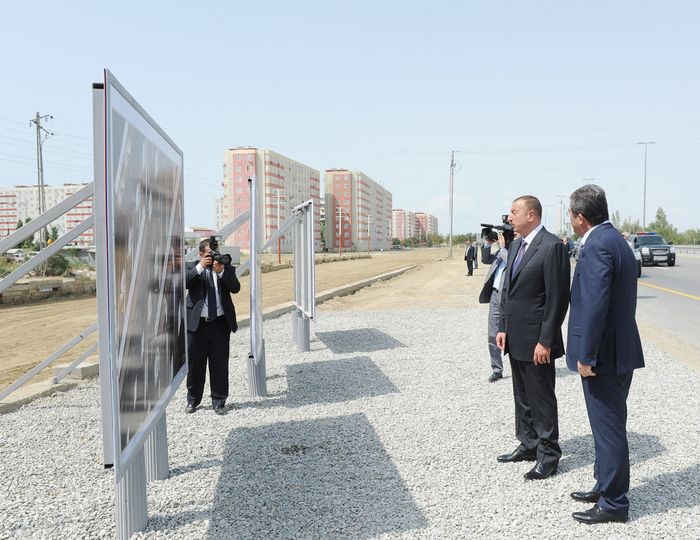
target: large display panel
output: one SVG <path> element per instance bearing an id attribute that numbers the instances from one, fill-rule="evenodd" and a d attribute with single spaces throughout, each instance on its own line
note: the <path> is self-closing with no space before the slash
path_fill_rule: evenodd
<path id="1" fill-rule="evenodd" d="M 138 451 L 186 374 L 186 339 L 183 200 L 183 153 L 107 70 L 105 77 L 106 191 L 110 351 L 114 436 L 114 462 L 118 479 Z"/>

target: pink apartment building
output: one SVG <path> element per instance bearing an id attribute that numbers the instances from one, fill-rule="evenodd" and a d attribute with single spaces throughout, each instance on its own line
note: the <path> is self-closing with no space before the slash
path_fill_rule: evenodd
<path id="1" fill-rule="evenodd" d="M 320 251 L 320 172 L 272 151 L 246 147 L 240 147 L 224 152 L 224 197 L 216 199 L 216 230 L 220 229 L 239 215 L 250 208 L 250 191 L 248 179 L 255 175 L 258 181 L 263 181 L 264 235 L 265 240 L 269 239 L 279 227 L 290 215 L 292 209 L 302 203 L 312 199 L 314 203 L 315 249 Z M 235 245 L 246 251 L 250 249 L 250 226 L 248 222 L 225 241 L 229 245 Z M 290 235 L 283 238 L 280 245 L 282 253 L 290 253 L 292 249 L 292 239 Z M 277 252 L 276 246 L 268 251 Z"/>
<path id="2" fill-rule="evenodd" d="M 326 228 L 325 235 L 325 245 L 330 250 L 352 250 L 363 251 L 368 249 L 368 239 L 370 250 L 389 249 L 391 244 L 392 193 L 360 171 L 349 171 L 345 169 L 330 169 L 325 171 L 324 179 Z"/>

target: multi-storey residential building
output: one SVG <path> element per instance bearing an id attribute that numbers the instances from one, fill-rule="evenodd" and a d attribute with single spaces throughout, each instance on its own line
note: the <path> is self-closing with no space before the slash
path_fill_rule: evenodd
<path id="1" fill-rule="evenodd" d="M 369 242 L 369 250 L 389 249 L 391 244 L 391 228 L 392 196 L 390 192 L 361 172 L 342 169 L 325 170 L 324 180 L 325 200 L 325 244 L 328 249 L 366 250 Z"/>
<path id="2" fill-rule="evenodd" d="M 417 223 L 416 214 L 410 211 L 399 209 L 395 209 L 392 213 L 392 237 L 402 240 L 410 239 L 417 235 L 418 228 Z"/>
<path id="3" fill-rule="evenodd" d="M 418 238 L 426 239 L 429 235 L 434 233 L 437 234 L 438 232 L 438 220 L 436 216 L 423 212 L 419 212 L 415 214 L 418 224 Z"/>
<path id="4" fill-rule="evenodd" d="M 259 150 L 255 148 L 238 147 L 224 152 L 224 197 L 220 204 L 222 208 L 222 218 L 217 218 L 217 230 L 250 208 L 251 195 L 248 179 L 255 175 L 258 182 L 263 182 L 264 200 L 261 207 L 264 218 L 264 238 L 269 239 L 279 227 L 289 216 L 293 208 L 310 199 L 314 200 L 315 251 L 320 249 L 320 172 L 270 150 Z M 239 246 L 243 250 L 250 250 L 250 225 L 248 221 L 227 240 L 226 244 Z M 292 252 L 292 237 L 288 235 L 280 241 L 281 252 Z M 273 253 L 277 248 L 269 248 Z"/>
<path id="5" fill-rule="evenodd" d="M 26 223 L 27 218 L 36 219 L 39 215 L 39 207 L 38 186 L 16 186 L 12 188 L 0 188 L 0 239 L 7 236 L 16 230 L 18 219 Z M 74 228 L 80 223 L 93 214 L 93 204 L 91 198 L 84 201 L 57 219 L 48 226 L 49 232 L 53 226 L 57 228 L 59 236 Z M 61 186 L 44 186 L 46 211 L 82 188 L 85 184 L 65 184 Z M 94 244 L 92 227 L 75 239 L 71 244 L 78 246 L 86 246 Z"/>
<path id="6" fill-rule="evenodd" d="M 419 239 L 425 239 L 431 234 L 438 232 L 438 221 L 435 216 L 422 212 L 415 213 L 407 210 L 398 209 L 393 211 L 392 218 L 392 236 L 401 240 L 414 238 Z"/>

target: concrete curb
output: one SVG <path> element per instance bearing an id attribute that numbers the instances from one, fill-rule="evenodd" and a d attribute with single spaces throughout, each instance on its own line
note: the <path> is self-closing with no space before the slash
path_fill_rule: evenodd
<path id="1" fill-rule="evenodd" d="M 35 399 L 51 395 L 55 392 L 62 392 L 76 386 L 79 382 L 61 382 L 54 385 L 51 379 L 37 383 L 28 384 L 18 389 L 0 403 L 0 415 L 16 410 Z M 333 298 L 350 294 L 379 281 L 387 280 L 400 275 L 416 267 L 411 266 L 332 289 L 316 294 L 316 303 L 320 304 Z M 87 364 L 88 360 L 72 371 L 69 377 L 73 379 L 78 379 L 96 375 L 99 369 L 99 360 Z M 263 320 L 273 318 L 291 312 L 294 308 L 293 302 L 287 302 L 263 309 Z M 238 320 L 239 327 L 250 325 L 250 316 Z M 54 367 L 53 376 L 57 375 L 66 365 Z"/>

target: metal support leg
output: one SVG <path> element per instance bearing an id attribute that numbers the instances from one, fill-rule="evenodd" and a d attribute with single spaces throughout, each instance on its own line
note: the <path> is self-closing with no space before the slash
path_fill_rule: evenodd
<path id="1" fill-rule="evenodd" d="M 262 354 L 257 365 L 254 362 L 254 358 L 252 354 L 249 354 L 247 364 L 249 397 L 267 397 L 266 380 L 266 371 L 264 341 L 263 341 Z"/>
<path id="2" fill-rule="evenodd" d="M 134 532 L 141 531 L 146 528 L 148 520 L 147 505 L 145 460 L 143 447 L 135 457 L 119 482 L 115 485 L 117 540 L 128 540 Z"/>
<path id="3" fill-rule="evenodd" d="M 167 479 L 169 475 L 169 467 L 167 441 L 167 434 L 166 413 L 163 413 L 161 417 L 156 424 L 144 444 L 146 475 L 147 482 Z"/>
<path id="4" fill-rule="evenodd" d="M 297 348 L 298 352 L 308 352 L 310 349 L 310 320 L 303 315 L 299 314 L 297 324 Z"/>
<path id="5" fill-rule="evenodd" d="M 298 323 L 299 319 L 299 312 L 296 308 L 291 312 L 292 328 L 292 337 L 293 341 L 298 347 L 299 343 L 299 337 L 298 333 L 299 325 Z"/>

